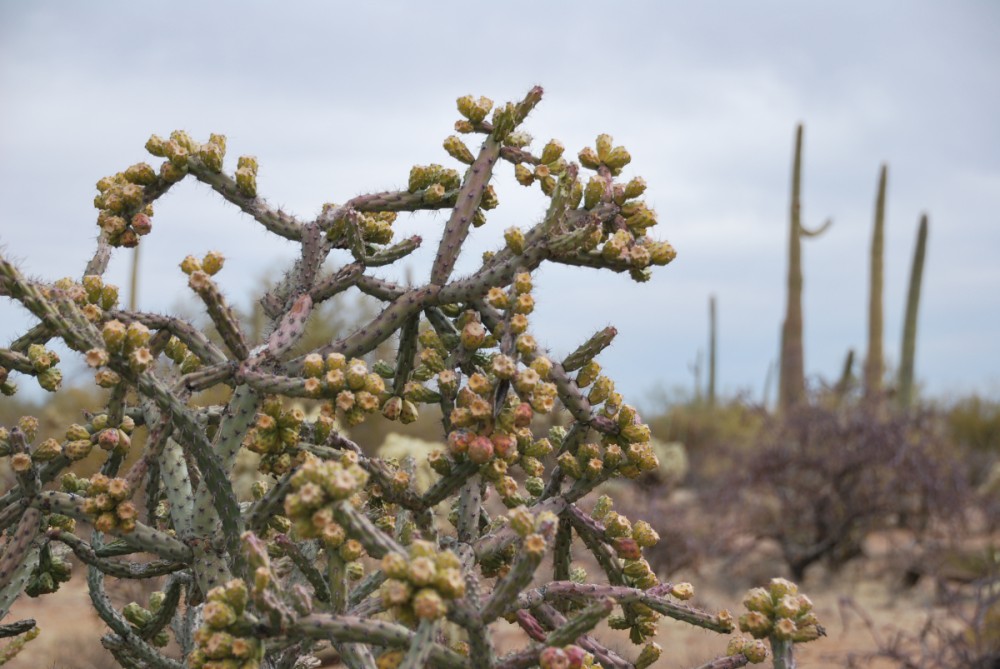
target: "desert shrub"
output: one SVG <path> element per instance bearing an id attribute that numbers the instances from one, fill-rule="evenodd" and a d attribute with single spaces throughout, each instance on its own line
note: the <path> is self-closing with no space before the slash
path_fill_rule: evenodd
<path id="1" fill-rule="evenodd" d="M 922 532 L 934 518 L 951 518 L 961 510 L 967 489 L 964 470 L 945 454 L 931 415 L 913 416 L 895 415 L 861 405 L 838 410 L 810 404 L 773 418 L 758 435 L 758 444 L 738 457 L 731 473 L 720 478 L 712 493 L 728 500 L 738 511 L 738 525 L 760 538 L 777 540 L 793 578 L 801 579 L 809 566 L 823 560 L 833 570 L 861 554 L 863 541 L 871 532 L 892 527 Z"/>
<path id="2" fill-rule="evenodd" d="M 483 140 L 475 152 L 454 134 L 443 145 L 465 172 L 433 164 L 412 168 L 407 189 L 356 196 L 304 222 L 257 197 L 257 159 L 242 155 L 233 174 L 225 172 L 226 138 L 215 134 L 202 144 L 180 130 L 145 145 L 162 165 L 137 164 L 97 182 L 98 249 L 81 276 L 48 283 L 31 280 L 0 257 L 0 292 L 33 313 L 39 324 L 0 354 L 2 391 L 12 393 L 14 375 L 31 378 L 55 393 L 63 380 L 50 341 L 57 338 L 94 368 L 107 399 L 56 437 L 39 440 L 37 419 L 25 415 L 0 433 L 0 453 L 9 458 L 17 482 L 0 497 L 0 525 L 8 536 L 0 564 L 0 604 L 4 613 L 31 581 L 57 585 L 64 572 L 39 556 L 53 543 L 66 544 L 87 566 L 86 582 L 96 611 L 111 630 L 100 639 L 121 665 L 177 669 L 251 669 L 308 665 L 318 643 L 332 643 L 350 669 L 441 667 L 648 667 L 660 656 L 653 638 L 663 616 L 726 635 L 737 625 L 732 613 L 691 607 L 692 585 L 659 581 L 642 553 L 659 539 L 648 523 L 629 521 L 607 497 L 583 504 L 606 480 L 635 478 L 658 467 L 650 432 L 595 359 L 617 334 L 611 326 L 588 337 L 561 360 L 539 346 L 530 329 L 534 270 L 547 261 L 626 273 L 638 282 L 675 257 L 674 249 L 646 234 L 658 219 L 642 199 L 644 180 L 619 178 L 631 155 L 605 134 L 570 163 L 555 139 L 535 153 L 520 126 L 543 93 L 534 87 L 522 101 L 494 107 L 487 98 L 460 97 L 458 131 Z M 301 257 L 259 302 L 268 323 L 248 331 L 233 312 L 217 279 L 226 259 L 217 250 L 179 263 L 212 323 L 207 332 L 182 318 L 123 309 L 102 276 L 114 249 L 144 243 L 152 228 L 152 203 L 184 179 L 201 181 L 275 235 L 301 244 Z M 738 626 L 755 638 L 732 637 L 715 667 L 736 667 L 765 659 L 768 641 L 777 667 L 791 667 L 793 646 L 822 634 L 810 602 L 791 582 L 777 579 L 749 593 Z M 491 182 L 507 163 L 522 186 L 537 186 L 549 200 L 547 212 L 530 230 L 511 228 L 471 275 L 451 277 L 464 241 L 500 202 Z M 356 441 L 363 424 L 381 420 L 409 426 L 423 409 L 440 417 L 441 450 L 413 449 L 436 475 L 425 491 L 416 485 L 408 457 L 383 459 Z M 393 240 L 397 212 L 418 210 L 449 212 L 428 281 L 410 288 L 375 275 L 422 245 L 421 237 Z M 309 346 L 301 342 L 319 305 L 348 290 L 378 299 L 381 309 L 355 330 Z M 108 595 L 107 578 L 146 580 L 165 576 L 163 589 L 120 608 Z M 493 639 L 508 621 L 525 632 L 518 649 L 498 658 Z M 591 633 L 604 620 L 642 650 L 616 651 Z M 261 477 L 240 495 L 233 466 L 248 449 Z M 88 478 L 66 472 L 68 465 L 96 453 L 101 470 Z M 346 251 L 347 262 L 332 268 L 325 264 L 332 250 Z M 450 511 L 443 529 L 432 510 L 444 503 Z M 590 577 L 580 567 L 583 556 L 600 571 Z M 172 640 L 183 660 L 162 651 Z"/>

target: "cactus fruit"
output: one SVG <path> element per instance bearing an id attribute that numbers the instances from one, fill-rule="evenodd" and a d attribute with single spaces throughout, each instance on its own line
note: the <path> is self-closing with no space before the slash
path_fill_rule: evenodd
<path id="1" fill-rule="evenodd" d="M 639 282 L 676 256 L 672 246 L 648 237 L 658 217 L 641 199 L 647 186 L 639 177 L 620 178 L 632 155 L 603 134 L 577 155 L 589 179 L 554 138 L 534 155 L 522 126 L 543 95 L 535 86 L 520 101 L 496 105 L 484 96 L 459 98 L 457 132 L 482 136 L 480 145 L 451 135 L 443 145 L 462 170 L 431 164 L 413 167 L 406 189 L 357 196 L 307 222 L 271 207 L 258 194 L 258 161 L 244 154 L 228 174 L 225 136 L 198 142 L 182 130 L 148 139 L 147 152 L 163 160 L 158 168 L 140 163 L 97 182 L 101 250 L 81 281 L 33 282 L 0 255 L 0 293 L 19 301 L 41 324 L 9 349 L 0 349 L 0 385 L 9 393 L 13 374 L 36 376 L 44 388 L 59 389 L 58 359 L 46 342 L 59 340 L 94 368 L 108 404 L 35 446 L 40 424 L 29 416 L 0 432 L 0 449 L 17 479 L 0 501 L 9 537 L 0 559 L 0 602 L 5 608 L 22 592 L 41 595 L 71 576 L 56 547 L 65 543 L 86 565 L 92 603 L 111 631 L 102 640 L 123 665 L 202 669 L 241 669 L 314 664 L 311 653 L 320 643 L 331 643 L 350 669 L 381 667 L 649 667 L 658 660 L 658 620 L 666 616 L 725 635 L 733 630 L 732 616 L 691 607 L 692 585 L 661 583 L 643 554 L 660 539 L 652 525 L 617 513 L 603 497 L 589 514 L 585 499 L 610 478 L 631 479 L 662 466 L 648 426 L 616 389 L 612 376 L 597 359 L 617 333 L 606 327 L 565 357 L 551 355 L 532 331 L 537 270 L 545 261 L 628 273 Z M 200 181 L 277 236 L 302 245 L 301 257 L 262 300 L 269 324 L 249 335 L 228 305 L 214 279 L 225 263 L 221 252 L 185 257 L 180 266 L 213 322 L 211 334 L 177 318 L 118 307 L 118 290 L 103 281 L 108 246 L 134 246 L 151 231 L 152 203 L 185 177 Z M 497 192 L 509 165 L 520 184 L 537 184 L 550 204 L 540 222 L 509 230 L 472 275 L 451 278 L 461 247 L 500 202 Z M 405 257 L 421 240 L 391 241 L 398 211 L 449 211 L 428 282 L 411 288 L 367 273 Z M 316 305 L 354 287 L 385 303 L 379 313 L 354 331 L 316 348 L 297 351 Z M 343 432 L 367 419 L 413 423 L 428 404 L 440 412 L 444 429 L 442 445 L 409 444 L 373 455 Z M 769 600 L 780 618 L 752 623 L 785 646 L 813 635 L 806 600 L 785 591 Z M 104 576 L 145 579 L 167 574 L 164 591 L 118 611 L 103 591 Z M 497 659 L 492 644 L 501 618 L 517 623 L 532 639 L 507 659 Z M 636 643 L 630 662 L 595 637 L 604 620 Z M 85 479 L 66 471 L 72 462 L 100 457 L 101 471 Z M 729 647 L 742 663 L 760 656 L 755 640 Z M 325 263 L 333 249 L 348 251 L 347 265 L 329 274 Z M 595 576 L 572 563 L 584 551 L 596 558 Z M 399 333 L 395 360 L 380 360 L 383 343 Z M 124 461 L 140 426 L 142 447 L 126 471 Z M 171 657 L 171 635 L 186 654 L 185 665 Z M 673 451 L 664 476 L 674 476 L 682 459 Z M 444 640 L 457 627 L 463 631 L 459 644 Z M 150 562 L 135 561 L 137 551 L 154 555 Z M 553 414 L 571 424 L 553 427 Z M 59 475 L 61 491 L 46 487 Z M 94 531 L 76 533 L 76 522 Z"/>

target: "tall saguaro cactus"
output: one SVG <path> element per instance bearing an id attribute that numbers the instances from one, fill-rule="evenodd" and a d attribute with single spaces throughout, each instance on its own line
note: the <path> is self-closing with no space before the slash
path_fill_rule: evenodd
<path id="1" fill-rule="evenodd" d="M 711 408 L 716 404 L 716 383 L 717 361 L 717 307 L 715 295 L 711 295 L 709 301 L 709 359 L 708 382 L 708 403 Z"/>
<path id="2" fill-rule="evenodd" d="M 913 398 L 917 321 L 928 232 L 928 217 L 923 213 L 919 225 L 915 249 L 911 267 L 901 349 L 901 358 L 899 372 L 897 401 L 901 408 L 908 409 L 912 403 Z"/>
<path id="3" fill-rule="evenodd" d="M 801 238 L 814 237 L 823 233 L 832 223 L 828 220 L 816 230 L 809 230 L 801 224 L 801 174 L 803 127 L 800 123 L 796 129 L 791 191 L 786 311 L 782 329 L 779 382 L 779 408 L 785 410 L 802 402 L 805 397 L 802 294 L 803 290 L 803 279 L 801 253 Z"/>
<path id="4" fill-rule="evenodd" d="M 869 401 L 877 399 L 882 394 L 882 382 L 884 370 L 883 334 L 884 251 L 885 208 L 887 177 L 887 167 L 884 163 L 880 170 L 875 209 L 874 226 L 870 250 L 870 272 L 869 295 L 868 332 L 867 350 L 864 367 L 864 398 Z"/>

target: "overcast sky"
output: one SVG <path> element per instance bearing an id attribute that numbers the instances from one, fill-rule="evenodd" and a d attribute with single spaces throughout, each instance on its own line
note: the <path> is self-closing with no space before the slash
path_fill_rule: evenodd
<path id="1" fill-rule="evenodd" d="M 96 210 L 91 205 L 97 179 L 149 158 L 142 148 L 149 134 L 184 128 L 200 140 L 217 131 L 229 136 L 228 170 L 242 153 L 260 159 L 259 192 L 304 219 L 313 217 L 325 201 L 341 202 L 360 193 L 404 186 L 412 164 L 454 163 L 440 147 L 457 117 L 454 98 L 470 92 L 500 101 L 518 99 L 533 83 L 545 86 L 545 99 L 525 124 L 539 147 L 554 136 L 573 154 L 607 131 L 634 156 L 625 176 L 643 175 L 661 221 L 654 235 L 672 241 L 680 256 L 644 286 L 610 273 L 547 267 L 537 274 L 535 336 L 560 355 L 609 322 L 619 327 L 619 339 L 600 360 L 635 401 L 656 387 L 691 386 L 691 365 L 707 342 L 707 300 L 714 292 L 719 302 L 719 385 L 725 393 L 748 391 L 759 400 L 769 364 L 776 358 L 783 310 L 790 164 L 795 123 L 805 122 L 804 221 L 812 226 L 831 216 L 835 224 L 821 239 L 804 241 L 806 369 L 812 380 L 836 378 L 848 348 L 865 351 L 869 241 L 879 164 L 890 164 L 886 240 L 885 347 L 890 364 L 897 363 L 908 273 L 919 214 L 928 211 L 931 224 L 917 351 L 917 375 L 932 395 L 983 392 L 1000 396 L 1000 47 L 1000 4 L 993 2 L 564 2 L 283 2 L 281 12 L 264 2 L 0 2 L 0 243 L 5 254 L 38 277 L 79 276 L 94 247 Z M 291 258 L 295 247 L 274 237 L 199 184 L 185 182 L 157 204 L 153 233 L 144 243 L 141 308 L 168 311 L 190 293 L 176 264 L 187 254 L 221 249 L 229 259 L 219 281 L 237 303 L 249 304 L 256 273 L 278 270 Z M 470 272 L 482 250 L 498 246 L 503 228 L 534 223 L 545 209 L 542 197 L 515 184 L 511 169 L 501 168 L 495 181 L 502 204 L 475 233 L 457 272 Z M 426 273 L 444 218 L 405 214 L 397 225 L 398 235 L 423 234 L 426 250 L 413 256 L 418 278 Z M 7 343 L 30 323 L 19 307 L 0 304 L 0 341 Z M 126 285 L 129 253 L 119 251 L 112 262 L 110 280 Z"/>

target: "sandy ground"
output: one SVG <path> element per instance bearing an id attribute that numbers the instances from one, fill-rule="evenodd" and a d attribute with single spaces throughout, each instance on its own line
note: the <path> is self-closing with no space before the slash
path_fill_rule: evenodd
<path id="1" fill-rule="evenodd" d="M 861 653 L 875 649 L 872 636 L 856 615 L 843 616 L 845 598 L 849 598 L 863 608 L 880 627 L 892 626 L 912 631 L 920 628 L 934 602 L 934 593 L 928 584 L 905 590 L 865 573 L 866 565 L 858 562 L 837 577 L 821 574 L 810 578 L 801 587 L 815 602 L 817 612 L 829 633 L 827 637 L 798 648 L 799 668 L 830 669 L 843 666 L 848 653 Z M 13 669 L 98 669 L 117 666 L 99 645 L 99 637 L 106 629 L 91 608 L 81 567 L 76 567 L 73 579 L 56 594 L 37 599 L 24 598 L 15 605 L 8 620 L 35 617 L 42 629 L 42 634 L 8 665 Z M 671 621 L 665 621 L 657 640 L 664 649 L 663 658 L 654 666 L 665 669 L 685 669 L 697 666 L 725 651 L 726 637 Z M 696 586 L 696 604 L 710 610 L 727 608 L 737 614 L 746 576 L 733 575 L 727 567 L 710 565 L 693 574 L 677 574 L 676 582 L 688 576 Z M 502 622 L 496 625 L 500 650 L 518 647 L 522 638 L 519 630 Z M 627 641 L 618 633 L 605 631 L 600 637 L 631 655 Z M 120 592 L 118 597 L 123 603 L 130 597 L 140 597 L 138 592 Z M 706 583 L 725 583 L 725 587 L 706 587 Z M 870 663 L 872 669 L 891 666 L 887 664 Z M 727 569 L 726 578 L 718 578 L 719 570 Z"/>

